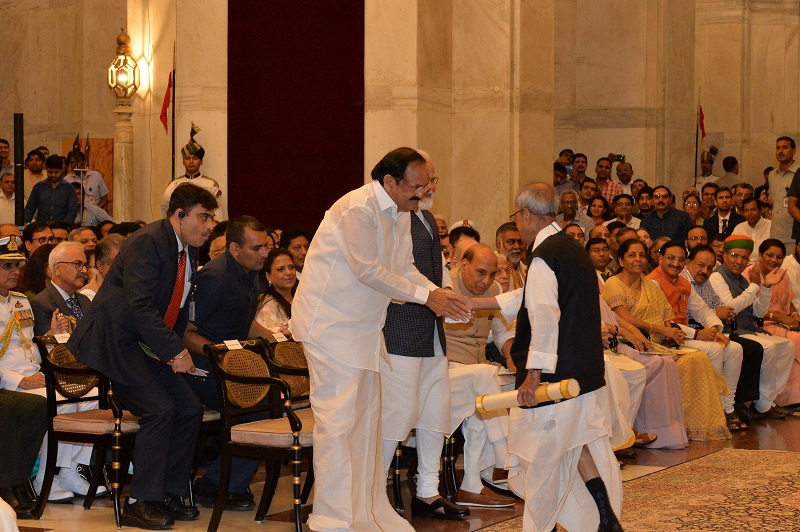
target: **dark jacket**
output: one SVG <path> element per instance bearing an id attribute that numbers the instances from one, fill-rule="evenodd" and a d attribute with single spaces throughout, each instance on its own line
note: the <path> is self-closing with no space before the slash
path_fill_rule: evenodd
<path id="1" fill-rule="evenodd" d="M 63 297 L 49 279 L 44 290 L 34 297 L 31 301 L 31 305 L 34 315 L 34 334 L 39 335 L 45 335 L 49 330 L 53 312 L 57 309 L 67 316 L 72 316 L 72 312 Z M 76 292 L 75 296 L 85 316 L 91 307 L 92 303 L 90 299 L 82 294 Z"/>
<path id="2" fill-rule="evenodd" d="M 717 212 L 715 214 L 704 221 L 703 226 L 707 232 L 709 241 L 720 232 L 719 229 L 720 220 Z M 735 227 L 739 224 L 746 221 L 743 215 L 739 214 L 734 211 L 731 211 L 725 235 L 726 238 L 732 234 Z"/>
<path id="3" fill-rule="evenodd" d="M 132 234 L 123 244 L 89 311 L 80 322 L 66 346 L 82 361 L 103 373 L 113 380 L 129 386 L 141 385 L 152 379 L 152 367 L 138 342 L 144 343 L 165 363 L 179 354 L 184 348 L 182 338 L 188 319 L 188 303 L 180 311 L 173 331 L 163 321 L 175 284 L 178 265 L 178 245 L 175 232 L 168 220 L 164 219 L 150 224 Z M 197 249 L 190 246 L 186 274 L 191 275 L 196 269 Z"/>

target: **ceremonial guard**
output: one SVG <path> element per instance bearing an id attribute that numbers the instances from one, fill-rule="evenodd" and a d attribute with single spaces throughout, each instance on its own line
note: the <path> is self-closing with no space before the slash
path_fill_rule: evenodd
<path id="1" fill-rule="evenodd" d="M 162 215 L 166 216 L 168 206 L 170 198 L 175 188 L 185 183 L 191 183 L 204 189 L 210 192 L 218 201 L 222 194 L 217 181 L 208 176 L 201 173 L 200 168 L 203 164 L 203 160 L 205 155 L 205 150 L 200 144 L 195 141 L 194 136 L 200 131 L 199 127 L 192 123 L 189 143 L 181 148 L 182 160 L 186 173 L 180 177 L 171 182 L 166 189 L 162 201 Z M 224 219 L 224 214 L 219 207 L 216 212 L 217 219 Z"/>

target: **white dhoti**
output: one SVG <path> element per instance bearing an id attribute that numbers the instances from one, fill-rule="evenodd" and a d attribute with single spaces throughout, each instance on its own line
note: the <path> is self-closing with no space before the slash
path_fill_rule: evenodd
<path id="1" fill-rule="evenodd" d="M 606 360 L 611 362 L 616 369 L 620 371 L 628 386 L 628 390 L 630 399 L 630 410 L 628 413 L 627 421 L 629 426 L 633 427 L 643 398 L 647 377 L 647 372 L 645 367 L 641 364 L 621 354 L 606 349 L 604 353 Z"/>
<path id="2" fill-rule="evenodd" d="M 517 466 L 516 458 L 508 454 L 507 439 L 509 431 L 509 420 L 507 410 L 497 410 L 483 414 L 475 412 L 475 398 L 480 395 L 502 393 L 497 377 L 498 367 L 488 364 L 463 364 L 451 362 L 449 366 L 449 374 L 451 390 L 451 415 L 450 426 L 451 432 L 456 430 L 460 423 L 465 440 L 464 449 L 464 477 L 460 488 L 475 493 L 480 493 L 483 487 L 480 478 L 480 472 L 490 468 L 506 469 Z"/>
<path id="3" fill-rule="evenodd" d="M 526 501 L 522 527 L 525 532 L 551 532 L 557 521 L 568 530 L 582 531 L 597 530 L 599 525 L 599 514 L 594 500 L 588 491 L 578 471 L 578 463 L 583 446 L 587 446 L 604 483 L 614 512 L 619 517 L 622 504 L 622 483 L 618 463 L 614 455 L 603 421 L 602 405 L 606 400 L 606 386 L 573 399 L 530 409 L 512 408 L 509 414 L 511 419 L 509 441 L 510 452 L 518 456 L 523 474 L 509 477 L 509 487 Z"/>
<path id="4" fill-rule="evenodd" d="M 608 355 L 604 355 L 605 367 L 605 379 L 607 391 L 605 395 L 606 401 L 602 404 L 604 416 L 604 423 L 614 450 L 624 449 L 633 445 L 635 437 L 632 427 L 628 421 L 631 408 L 631 403 L 628 385 L 622 374 L 615 366 Z"/>
<path id="5" fill-rule="evenodd" d="M 308 520 L 309 529 L 316 531 L 413 531 L 413 527 L 395 512 L 388 500 L 386 489 L 386 478 L 383 467 L 383 451 L 381 425 L 380 379 L 378 372 L 347 366 L 324 354 L 319 348 L 307 342 L 304 346 L 310 373 L 310 398 L 315 420 L 314 436 L 314 456 L 315 490 L 312 513 Z"/>
<path id="6" fill-rule="evenodd" d="M 685 340 L 685 344 L 690 347 L 706 353 L 713 369 L 724 376 L 728 386 L 729 394 L 722 396 L 722 402 L 725 413 L 730 413 L 734 411 L 734 399 L 738 382 L 740 376 L 743 358 L 743 350 L 741 345 L 735 342 L 729 342 L 727 346 L 723 346 L 717 342 L 693 340 Z"/>
<path id="7" fill-rule="evenodd" d="M 420 499 L 439 495 L 439 466 L 445 434 L 449 435 L 450 417 L 450 383 L 448 377 L 448 362 L 446 356 L 422 357 L 404 357 L 390 354 L 391 367 L 384 359 L 380 360 L 382 427 L 384 446 L 384 472 L 388 471 L 397 443 L 406 439 L 412 429 L 417 428 L 416 447 L 418 459 L 416 492 Z"/>
<path id="8" fill-rule="evenodd" d="M 74 464 L 84 464 L 89 465 L 91 461 L 92 444 L 63 442 L 58 444 L 57 451 L 56 467 L 65 468 L 69 468 Z M 74 403 L 57 406 L 57 414 L 64 414 L 97 409 L 99 404 L 94 400 L 78 403 Z M 37 475 L 37 479 L 42 480 L 44 475 L 44 471 L 47 458 L 47 449 L 48 435 L 46 434 L 43 440 L 41 451 L 40 467 Z M 46 398 L 47 393 L 45 388 L 35 388 L 37 389 L 19 390 L 21 392 L 35 394 Z M 86 395 L 97 395 L 97 389 L 94 389 Z M 57 393 L 57 400 L 62 400 L 65 398 Z"/>
<path id="9" fill-rule="evenodd" d="M 759 381 L 759 398 L 755 403 L 756 409 L 760 412 L 765 412 L 773 406 L 775 398 L 786 386 L 794 359 L 794 344 L 790 340 L 773 335 L 762 333 L 741 334 L 742 337 L 756 341 L 762 345 L 764 350 Z"/>

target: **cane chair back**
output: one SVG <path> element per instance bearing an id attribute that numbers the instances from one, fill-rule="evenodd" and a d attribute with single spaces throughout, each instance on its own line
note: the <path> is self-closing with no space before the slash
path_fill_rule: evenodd
<path id="1" fill-rule="evenodd" d="M 310 380 L 307 372 L 308 368 L 308 363 L 301 344 L 293 341 L 288 341 L 284 342 L 278 342 L 270 347 L 270 353 L 273 359 L 282 366 L 306 370 L 304 375 L 295 375 L 281 372 L 279 377 L 287 383 L 291 390 L 292 396 L 296 402 L 300 397 L 309 396 L 310 388 Z"/>
<path id="2" fill-rule="evenodd" d="M 55 388 L 62 396 L 73 399 L 76 399 L 84 396 L 94 388 L 98 386 L 99 378 L 95 375 L 89 373 L 79 374 L 70 374 L 54 371 L 55 383 L 54 381 Z M 90 369 L 86 365 L 79 361 L 74 356 L 65 345 L 59 344 L 52 349 L 49 353 L 50 360 L 59 366 L 75 369 Z"/>
<path id="3" fill-rule="evenodd" d="M 261 356 L 248 349 L 238 349 L 229 351 L 222 356 L 220 362 L 221 368 L 232 375 L 243 377 L 269 377 L 270 375 L 266 362 Z M 258 404 L 268 396 L 271 386 L 267 384 L 247 384 L 231 381 L 226 381 L 226 389 L 228 398 L 234 406 L 241 408 L 249 408 Z"/>

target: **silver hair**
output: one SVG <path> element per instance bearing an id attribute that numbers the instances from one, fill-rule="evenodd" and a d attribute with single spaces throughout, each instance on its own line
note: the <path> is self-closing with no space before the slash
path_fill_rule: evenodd
<path id="1" fill-rule="evenodd" d="M 100 240 L 97 244 L 95 251 L 95 262 L 100 262 L 105 265 L 109 265 L 108 260 L 111 254 L 114 249 L 119 249 L 126 240 L 122 235 L 116 234 L 110 234 Z"/>
<path id="2" fill-rule="evenodd" d="M 82 233 L 83 231 L 88 230 L 94 232 L 91 227 L 85 226 L 81 226 L 69 232 L 68 236 L 68 240 L 72 241 Z"/>
<path id="3" fill-rule="evenodd" d="M 48 264 L 52 272 L 54 267 L 58 262 L 62 262 L 68 251 L 72 248 L 79 250 L 84 256 L 85 261 L 85 254 L 84 247 L 81 243 L 67 241 L 63 241 L 56 246 L 51 252 L 48 260 Z"/>
<path id="4" fill-rule="evenodd" d="M 563 191 L 560 195 L 560 200 L 563 200 L 565 195 L 570 195 L 574 196 L 577 200 L 577 192 L 572 189 L 568 189 Z"/>
<path id="5" fill-rule="evenodd" d="M 531 183 L 524 186 L 517 195 L 516 202 L 519 208 L 525 208 L 533 215 L 549 215 L 554 217 L 558 214 L 559 200 L 557 192 L 553 186 L 543 183 Z"/>

